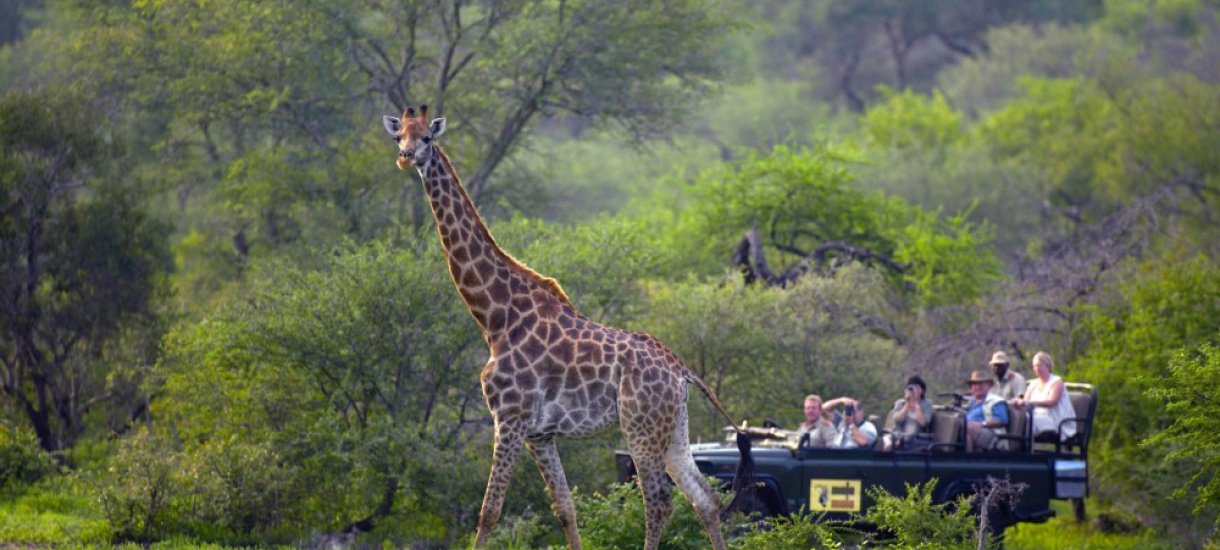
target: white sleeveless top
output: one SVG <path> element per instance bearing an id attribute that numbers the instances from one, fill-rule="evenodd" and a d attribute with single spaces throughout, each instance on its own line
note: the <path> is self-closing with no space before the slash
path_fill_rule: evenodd
<path id="1" fill-rule="evenodd" d="M 1034 407 L 1033 418 L 1033 433 L 1035 434 L 1045 431 L 1055 431 L 1059 429 L 1059 425 L 1062 420 L 1068 418 L 1074 418 L 1076 414 L 1073 407 L 1066 387 L 1064 387 L 1059 399 L 1053 406 L 1048 407 L 1038 406 Z M 1028 384 L 1026 399 L 1036 401 L 1042 401 L 1050 399 L 1055 382 L 1062 379 L 1052 373 L 1045 384 L 1038 378 L 1031 380 Z M 1066 422 L 1062 428 L 1062 438 L 1069 438 L 1076 433 L 1076 422 Z"/>

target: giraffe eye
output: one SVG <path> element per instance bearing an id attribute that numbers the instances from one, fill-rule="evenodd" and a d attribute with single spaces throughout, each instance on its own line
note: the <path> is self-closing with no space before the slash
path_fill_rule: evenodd
<path id="1" fill-rule="evenodd" d="M 422 138 L 422 142 L 426 144 L 426 143 L 430 143 L 432 139 L 431 136 L 426 136 Z"/>

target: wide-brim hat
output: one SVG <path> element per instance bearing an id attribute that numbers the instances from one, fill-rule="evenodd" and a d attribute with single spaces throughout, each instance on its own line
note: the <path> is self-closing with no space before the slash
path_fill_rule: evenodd
<path id="1" fill-rule="evenodd" d="M 1010 364 L 1009 358 L 1005 352 L 1001 351 L 996 351 L 993 355 L 989 363 L 990 365 L 1005 364 Z"/>
<path id="2" fill-rule="evenodd" d="M 985 382 L 989 384 L 994 384 L 995 380 L 991 374 L 981 370 L 972 371 L 970 378 L 966 380 L 966 384 L 968 385 L 979 382 Z"/>

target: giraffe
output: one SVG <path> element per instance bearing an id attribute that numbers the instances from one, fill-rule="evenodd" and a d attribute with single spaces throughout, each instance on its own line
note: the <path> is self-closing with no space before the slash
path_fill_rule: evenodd
<path id="1" fill-rule="evenodd" d="M 570 549 L 581 549 L 573 499 L 558 455 L 555 437 L 587 437 L 618 425 L 635 462 L 646 510 L 646 549 L 655 549 L 671 511 L 669 475 L 696 509 L 714 548 L 726 548 L 720 532 L 719 504 L 704 475 L 697 469 L 688 445 L 687 383 L 697 387 L 730 423 L 734 423 L 711 390 L 678 357 L 650 335 L 605 326 L 580 315 L 556 280 L 538 274 L 502 250 L 491 236 L 448 159 L 436 142 L 447 126 L 443 117 L 427 122 L 427 105 L 406 108 L 401 119 L 384 116 L 384 126 L 398 143 L 397 167 L 405 171 L 414 165 L 422 179 L 454 283 L 489 346 L 490 357 L 480 376 L 481 388 L 494 423 L 493 459 L 473 546 L 482 547 L 498 519 L 513 465 L 523 445 L 538 465 Z M 738 445 L 743 455 L 737 481 L 751 477 L 748 439 L 739 432 Z"/>

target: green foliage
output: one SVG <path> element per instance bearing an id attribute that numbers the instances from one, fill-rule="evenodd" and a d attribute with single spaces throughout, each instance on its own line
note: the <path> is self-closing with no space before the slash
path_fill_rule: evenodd
<path id="1" fill-rule="evenodd" d="M 915 299 L 923 306 L 972 300 L 994 278 L 999 269 L 992 251 L 982 246 L 988 240 L 987 231 L 962 217 L 947 222 L 896 197 L 854 191 L 844 155 L 833 147 L 798 151 L 780 146 L 767 155 L 753 155 L 738 164 L 706 170 L 688 187 L 693 198 L 687 226 L 688 242 L 698 243 L 703 265 L 722 265 L 749 228 L 758 227 L 773 270 L 778 271 L 792 263 L 808 259 L 818 247 L 828 243 L 845 243 L 893 260 L 910 262 L 902 265 L 902 276 L 913 282 Z M 873 258 L 871 264 L 886 265 Z"/>
<path id="2" fill-rule="evenodd" d="M 1185 540 L 1206 535 L 1197 518 L 1182 515 L 1179 508 L 1158 505 L 1171 500 L 1173 490 L 1199 471 L 1197 463 L 1188 468 L 1162 461 L 1178 447 L 1166 445 L 1137 446 L 1139 442 L 1170 425 L 1174 419 L 1165 412 L 1164 401 L 1148 396 L 1149 380 L 1157 380 L 1156 386 L 1174 384 L 1171 366 L 1178 349 L 1198 349 L 1214 339 L 1220 327 L 1220 272 L 1208 258 L 1196 257 L 1183 260 L 1168 256 L 1145 262 L 1122 278 L 1120 294 L 1107 304 L 1088 308 L 1075 338 L 1086 345 L 1082 354 L 1068 366 L 1067 374 L 1074 379 L 1087 380 L 1099 387 L 1099 400 L 1090 455 L 1097 493 L 1108 503 L 1159 529 L 1174 531 Z"/>
<path id="3" fill-rule="evenodd" d="M 539 539 L 547 533 L 548 529 L 542 522 L 540 516 L 534 515 L 530 516 L 513 516 L 502 518 L 487 540 L 486 547 L 509 550 L 528 550 L 545 547 L 537 543 Z M 474 533 L 470 533 L 470 543 L 464 546 L 469 546 L 473 544 Z"/>
<path id="4" fill-rule="evenodd" d="M 657 281 L 646 285 L 648 314 L 639 320 L 639 326 L 651 332 L 683 358 L 687 365 L 716 390 L 729 411 L 757 424 L 766 418 L 783 419 L 798 415 L 804 395 L 817 392 L 827 398 L 847 394 L 869 403 L 883 402 L 900 354 L 890 334 L 874 323 L 893 312 L 886 300 L 886 284 L 879 272 L 860 266 L 840 270 L 833 278 L 806 277 L 787 290 L 744 286 L 738 277 L 725 283 L 703 282 L 693 280 L 671 283 Z M 723 421 L 700 397 L 691 397 L 692 437 L 719 440 Z"/>
<path id="5" fill-rule="evenodd" d="M 1099 530 L 1094 523 L 1077 523 L 1065 506 L 1060 515 L 1040 524 L 1024 523 L 1008 528 L 1005 533 L 1004 547 L 1016 550 L 1138 550 L 1147 549 L 1168 550 L 1181 547 L 1180 543 L 1176 543 L 1171 539 L 1160 537 L 1150 530 L 1142 530 L 1133 533 L 1123 532 L 1106 532 Z"/>
<path id="6" fill-rule="evenodd" d="M 484 416 L 476 382 L 484 351 L 475 326 L 457 298 L 432 238 L 430 247 L 417 251 L 398 249 L 382 243 L 336 250 L 319 260 L 319 268 L 302 268 L 283 262 L 256 269 L 250 298 L 231 304 L 214 317 L 171 333 L 163 367 L 164 397 L 153 407 L 161 420 L 185 441 L 185 459 L 199 478 L 193 519 L 223 526 L 240 535 L 313 529 L 336 530 L 382 509 L 383 535 L 448 543 L 470 527 L 469 503 L 478 501 L 486 478 L 488 446 L 468 424 Z M 510 499 L 510 511 L 521 500 L 542 498 L 536 481 L 530 491 Z"/>
<path id="7" fill-rule="evenodd" d="M 110 527 L 112 540 L 116 542 L 132 541 L 147 542 L 157 539 L 173 529 L 182 518 L 185 494 L 180 469 L 181 455 L 170 449 L 144 429 L 123 442 L 107 470 L 95 479 L 98 498 Z"/>
<path id="8" fill-rule="evenodd" d="M 99 509 L 95 491 L 77 475 L 48 476 L 18 492 L 6 491 L 0 502 L 0 541 L 33 545 L 71 544 L 94 545 L 109 544 L 111 531 L 105 517 Z"/>
<path id="9" fill-rule="evenodd" d="M 86 429 L 84 415 L 103 406 L 107 396 L 130 390 L 139 381 L 123 375 L 108 360 L 107 347 L 129 330 L 157 331 L 152 302 L 157 295 L 169 265 L 164 225 L 145 213 L 137 184 L 122 173 L 124 156 L 121 145 L 94 126 L 91 114 L 79 98 L 57 89 L 44 94 L 12 93 L 0 98 L 0 242 L 0 293 L 4 296 L 0 314 L 0 387 L 4 404 L 26 417 L 45 450 L 68 448 Z M 120 403 L 121 416 L 129 416 L 128 403 Z"/>
<path id="10" fill-rule="evenodd" d="M 38 439 L 32 431 L 0 418 L 0 491 L 7 491 L 16 486 L 32 483 L 46 475 L 55 471 L 54 461 L 39 445 Z"/>
<path id="11" fill-rule="evenodd" d="M 884 89 L 884 100 L 868 109 L 861 118 L 862 132 L 870 144 L 876 147 L 902 150 L 907 149 L 942 148 L 961 142 L 965 138 L 962 115 L 951 108 L 940 91 L 934 91 L 930 98 L 908 89 L 900 92 Z"/>
<path id="12" fill-rule="evenodd" d="M 638 483 L 614 484 L 604 494 L 575 492 L 574 497 L 576 503 L 577 517 L 583 544 L 592 550 L 630 549 L 642 547 L 645 535 L 644 526 L 644 506 Z M 708 539 L 696 512 L 679 490 L 674 489 L 671 495 L 674 511 L 665 530 L 659 548 L 670 550 L 704 548 L 708 547 Z M 731 499 L 731 495 L 721 495 L 722 507 Z M 722 523 L 722 533 L 732 527 Z"/>
<path id="13" fill-rule="evenodd" d="M 823 514 L 815 514 L 803 508 L 790 516 L 775 516 L 756 526 L 734 542 L 734 546 L 745 549 L 777 550 L 837 549 L 845 546 L 837 527 L 823 523 L 824 519 Z"/>
<path id="14" fill-rule="evenodd" d="M 1164 455 L 1165 460 L 1179 466 L 1179 472 L 1190 473 L 1174 496 L 1189 496 L 1195 503 L 1194 510 L 1196 514 L 1216 507 L 1220 502 L 1220 477 L 1216 476 L 1220 463 L 1220 441 L 1208 435 L 1220 432 L 1220 412 L 1217 405 L 1220 375 L 1220 333 L 1198 348 L 1180 350 L 1169 362 L 1167 377 L 1149 377 L 1141 380 L 1149 386 L 1147 396 L 1165 402 L 1164 413 L 1170 420 L 1167 427 L 1140 443 L 1144 447 L 1171 451 Z"/>
<path id="15" fill-rule="evenodd" d="M 906 496 L 891 495 L 883 488 L 869 489 L 876 503 L 861 519 L 894 536 L 893 545 L 902 548 L 975 548 L 976 517 L 971 514 L 971 506 L 975 495 L 963 495 L 955 501 L 938 504 L 932 504 L 932 495 L 937 483 L 934 479 L 923 485 L 906 485 Z"/>

